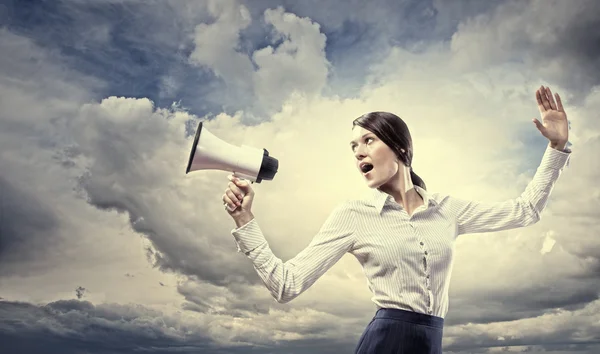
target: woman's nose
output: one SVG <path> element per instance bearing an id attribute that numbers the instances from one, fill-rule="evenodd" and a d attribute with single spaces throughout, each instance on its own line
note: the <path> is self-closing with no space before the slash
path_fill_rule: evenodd
<path id="1" fill-rule="evenodd" d="M 354 152 L 355 157 L 358 159 L 364 158 L 366 156 L 361 147 L 357 147 L 355 151 Z"/>
<path id="2" fill-rule="evenodd" d="M 357 149 L 354 154 L 357 160 L 359 160 L 365 156 L 362 152 Z"/>

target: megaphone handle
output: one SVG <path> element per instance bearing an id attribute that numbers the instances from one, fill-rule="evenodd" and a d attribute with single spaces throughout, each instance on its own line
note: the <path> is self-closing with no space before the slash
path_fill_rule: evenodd
<path id="1" fill-rule="evenodd" d="M 233 175 L 234 176 L 242 180 L 244 180 L 248 181 L 252 184 L 255 182 L 248 178 L 249 176 L 240 172 L 235 172 L 234 170 Z"/>

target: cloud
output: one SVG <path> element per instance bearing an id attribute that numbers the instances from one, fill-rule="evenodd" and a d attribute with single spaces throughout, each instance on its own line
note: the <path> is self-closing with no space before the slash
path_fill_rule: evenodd
<path id="1" fill-rule="evenodd" d="M 247 56 L 237 51 L 239 39 L 239 32 L 250 24 L 251 20 L 247 8 L 232 1 L 219 2 L 210 0 L 208 8 L 210 14 L 218 18 L 213 24 L 199 24 L 195 29 L 195 49 L 190 55 L 190 60 L 194 63 L 207 66 L 213 70 L 216 74 L 228 83 L 234 86 L 238 86 L 242 89 L 251 89 L 252 64 Z"/>
<path id="2" fill-rule="evenodd" d="M 103 301 L 117 296 L 106 284 L 110 284 L 123 291 L 118 297 L 125 301 L 163 301 L 168 291 L 156 290 L 144 297 L 132 290 L 143 284 L 156 283 L 154 277 L 172 284 L 165 275 L 150 272 L 139 241 L 130 229 L 126 218 L 99 210 L 86 203 L 85 196 L 76 184 L 84 170 L 75 161 L 83 156 L 75 144 L 70 127 L 82 104 L 92 101 L 96 91 L 105 87 L 105 83 L 69 68 L 60 53 L 40 47 L 32 40 L 3 29 L 0 33 L 0 48 L 4 54 L 0 60 L 0 166 L 0 265 L 2 297 L 27 301 L 51 301 L 60 298 L 73 298 L 73 289 L 83 284 L 92 291 L 86 293 L 86 298 L 92 301 Z M 127 271 L 138 275 L 134 281 L 129 281 L 121 275 Z"/>
<path id="3" fill-rule="evenodd" d="M 40 252 L 30 251 L 42 244 L 52 248 L 52 243 L 47 241 L 48 238 L 56 238 L 59 221 L 49 205 L 42 204 L 31 194 L 13 185 L 0 175 L 0 191 L 2 198 L 0 205 L 0 255 L 3 265 L 0 269 L 0 274 L 6 275 L 18 272 L 14 265 L 24 261 L 33 262 Z"/>
<path id="4" fill-rule="evenodd" d="M 95 305 L 87 301 L 71 300 L 62 300 L 42 305 L 36 305 L 17 302 L 0 301 L 0 338 L 13 352 L 78 353 L 84 350 L 89 353 L 125 353 L 141 350 L 154 353 L 259 353 L 268 350 L 285 350 L 291 353 L 309 353 L 317 349 L 325 353 L 333 353 L 341 348 L 351 350 L 353 343 L 331 339 L 331 328 L 318 313 L 297 311 L 286 315 L 276 313 L 266 314 L 259 319 L 261 326 L 256 326 L 256 319 L 237 318 L 234 322 L 221 315 L 200 315 L 192 311 L 169 313 L 138 305 L 99 304 Z M 277 325 L 271 319 L 274 314 L 280 321 Z M 304 330 L 297 332 L 300 324 Z"/>
<path id="5" fill-rule="evenodd" d="M 245 278 L 251 274 L 250 270 L 239 272 L 234 270 L 243 260 L 232 255 L 221 257 L 234 247 L 232 241 L 221 237 L 225 230 L 213 221 L 224 217 L 216 215 L 215 205 L 219 205 L 217 182 L 208 176 L 195 180 L 186 177 L 185 172 L 191 142 L 186 139 L 185 122 L 192 118 L 185 112 L 174 112 L 163 109 L 155 109 L 150 100 L 110 97 L 101 102 L 82 105 L 78 118 L 72 124 L 73 137 L 78 143 L 82 157 L 75 163 L 84 165 L 86 169 L 79 182 L 91 204 L 102 209 L 126 213 L 133 229 L 151 240 L 155 251 L 152 256 L 156 265 L 165 270 L 173 270 L 218 284 L 237 282 L 243 273 Z"/>
<path id="6" fill-rule="evenodd" d="M 272 111 L 280 108 L 282 103 L 288 98 L 291 93 L 297 92 L 314 97 L 320 94 L 326 83 L 328 71 L 328 63 L 324 53 L 326 37 L 320 32 L 320 26 L 308 18 L 301 18 L 291 13 L 284 12 L 283 8 L 279 7 L 277 9 L 265 11 L 264 17 L 267 25 L 272 25 L 275 31 L 276 40 L 283 40 L 276 48 L 269 46 L 253 52 L 253 59 L 258 67 L 255 80 L 255 88 L 258 98 L 265 107 Z"/>
<path id="7" fill-rule="evenodd" d="M 121 353 L 142 350 L 158 353 L 177 352 L 177 349 L 183 349 L 187 352 L 210 353 L 211 342 L 197 330 L 200 328 L 182 325 L 176 318 L 165 316 L 158 312 L 141 306 L 101 305 L 94 305 L 86 301 L 63 300 L 40 306 L 25 303 L 7 302 L 0 302 L 0 337 L 12 352 L 78 353 L 83 350 L 90 353 Z"/>
<path id="8" fill-rule="evenodd" d="M 533 74 L 552 82 L 559 82 L 577 97 L 584 93 L 599 83 L 600 52 L 597 45 L 599 34 L 591 29 L 598 27 L 600 7 L 596 1 L 579 1 L 573 6 L 561 1 L 534 0 L 526 2 L 516 1 L 505 2 L 489 13 L 481 14 L 462 23 L 452 37 L 451 49 L 456 54 L 451 64 L 463 67 L 480 68 L 510 62 L 525 62 Z"/>
<path id="9" fill-rule="evenodd" d="M 235 99 L 253 99 L 245 110 L 249 113 L 253 111 L 260 113 L 272 113 L 278 110 L 289 95 L 295 92 L 313 96 L 318 95 L 325 86 L 328 72 L 328 64 L 324 51 L 326 38 L 320 31 L 320 26 L 307 18 L 300 18 L 294 14 L 285 12 L 282 7 L 264 10 L 264 24 L 272 29 L 270 35 L 272 44 L 251 53 L 240 52 L 240 32 L 252 22 L 247 8 L 232 1 L 226 2 L 209 2 L 209 10 L 217 20 L 210 24 L 201 24 L 196 27 L 194 40 L 195 46 L 194 50 L 190 55 L 190 62 L 208 68 L 215 72 L 233 92 Z"/>
<path id="10" fill-rule="evenodd" d="M 475 350 L 482 347 L 494 348 L 508 347 L 516 352 L 520 352 L 527 346 L 538 351 L 551 352 L 592 352 L 600 347 L 598 335 L 598 308 L 600 301 L 596 300 L 587 304 L 584 308 L 573 311 L 556 310 L 537 317 L 504 322 L 504 321 L 486 325 L 470 324 L 455 326 L 445 329 L 445 351 L 452 352 L 461 352 Z"/>
<path id="11" fill-rule="evenodd" d="M 598 159 L 600 128 L 595 117 L 600 99 L 593 74 L 585 86 L 557 71 L 534 82 L 530 75 L 555 61 L 577 56 L 577 50 L 555 58 L 532 50 L 525 53 L 537 61 L 512 61 L 525 47 L 500 20 L 512 19 L 515 28 L 523 27 L 536 13 L 519 3 L 505 4 L 487 15 L 463 22 L 450 43 L 428 42 L 416 47 L 402 45 L 377 52 L 375 62 L 356 57 L 368 76 L 355 79 L 353 96 L 336 95 L 327 78 L 337 69 L 329 58 L 345 52 L 327 53 L 328 41 L 352 27 L 400 26 L 385 20 L 388 11 L 374 8 L 376 17 L 350 20 L 346 9 L 330 23 L 288 8 L 259 9 L 232 2 L 207 3 L 210 20 L 201 6 L 188 2 L 168 12 L 184 19 L 193 47 L 185 48 L 185 40 L 165 34 L 158 43 L 171 39 L 184 47 L 177 55 L 197 66 L 180 65 L 154 75 L 173 87 L 168 95 L 201 86 L 211 94 L 201 94 L 197 106 L 219 99 L 225 113 L 198 115 L 184 105 L 162 105 L 143 95 L 96 94 L 111 84 L 92 79 L 69 67 L 70 59 L 7 30 L 0 31 L 0 70 L 0 138 L 1 186 L 11 207 L 3 224 L 2 247 L 2 298 L 26 298 L 31 304 L 3 303 L 2 339 L 19 346 L 76 344 L 102 352 L 126 350 L 151 343 L 159 353 L 172 344 L 182 351 L 211 342 L 229 352 L 279 347 L 291 352 L 351 351 L 374 311 L 360 264 L 348 254 L 300 297 L 285 305 L 274 302 L 244 255 L 237 252 L 230 231 L 234 224 L 220 205 L 227 183 L 225 171 L 185 172 L 193 131 L 200 119 L 212 133 L 231 143 L 267 148 L 281 163 L 275 180 L 253 185 L 257 195 L 253 210 L 275 255 L 287 261 L 304 249 L 334 206 L 345 199 L 361 197 L 366 191 L 348 146 L 352 119 L 368 111 L 385 110 L 397 113 L 409 124 L 415 145 L 415 169 L 431 190 L 479 200 L 497 201 L 518 196 L 534 173 L 546 143 L 529 120 L 538 114 L 533 93 L 545 78 L 562 97 L 572 123 L 573 159 L 556 186 L 541 222 L 529 228 L 485 235 L 468 235 L 458 239 L 447 321 L 445 351 L 523 350 L 560 352 L 575 348 L 594 352 L 600 259 L 598 231 Z M 53 302 L 44 307 L 32 303 L 73 297 L 73 290 L 84 284 L 86 302 Z M 203 76 L 208 67 L 227 89 L 208 79 L 188 88 L 182 78 Z M 572 14 L 556 14 L 568 24 L 551 30 L 558 34 L 572 31 L 577 7 Z M 115 27 L 111 27 L 91 35 L 101 44 Z M 127 38 L 141 45 L 155 43 L 131 34 Z M 488 46 L 495 39 L 507 49 L 501 53 Z M 8 319 L 20 318 L 28 330 L 24 332 Z M 103 343 L 105 332 L 117 332 L 116 340 Z M 248 43 L 264 30 L 270 34 L 265 40 Z M 9 248 L 21 262 L 6 263 Z M 586 65 L 570 67 L 576 78 Z M 116 305 L 111 302 L 145 304 L 149 306 Z M 145 247 L 154 270 L 147 269 Z M 542 41 L 529 33 L 524 41 Z M 23 215 L 36 216 L 28 225 Z M 82 339 L 83 332 L 90 331 L 90 340 Z M 231 96 L 217 97 L 229 89 Z"/>
<path id="12" fill-rule="evenodd" d="M 56 190 L 63 192 L 71 188 L 60 179 L 52 180 L 53 172 L 62 169 L 57 163 L 63 153 L 69 154 L 69 149 L 61 151 L 56 142 L 65 136 L 65 122 L 81 102 L 91 97 L 90 92 L 103 85 L 95 79 L 83 76 L 73 77 L 71 72 L 61 67 L 60 56 L 52 52 L 45 51 L 27 39 L 2 29 L 0 33 L 0 50 L 5 53 L 0 60 L 0 148 L 0 163 L 3 167 L 0 176 L 0 189 L 2 196 L 0 203 L 0 273 L 6 275 L 18 272 L 24 275 L 48 266 L 47 254 L 58 252 L 65 246 L 62 230 L 66 223 L 57 215 L 55 201 L 48 197 Z"/>
<path id="13" fill-rule="evenodd" d="M 317 349 L 325 353 L 333 353 L 334 348 L 352 350 L 354 343 L 348 338 L 347 331 L 354 326 L 342 325 L 339 319 L 318 312 L 293 310 L 289 313 L 274 312 L 253 318 L 238 317 L 234 323 L 219 315 L 199 315 L 189 311 L 170 314 L 138 305 L 94 304 L 86 301 L 63 300 L 43 305 L 37 305 L 4 301 L 0 302 L 0 336 L 12 351 L 23 351 L 75 353 L 85 350 L 90 353 L 124 353 L 133 350 L 143 350 L 155 353 L 202 353 L 206 352 L 237 353 L 284 349 L 291 353 L 306 353 Z M 449 353 L 470 352 L 480 352 L 480 348 L 504 348 L 510 352 L 522 352 L 526 347 L 528 351 L 568 353 L 568 349 L 591 353 L 599 347 L 597 335 L 598 300 L 577 311 L 554 311 L 535 318 L 523 319 L 485 325 L 467 324 L 445 328 L 444 351 Z M 272 320 L 273 316 L 278 319 L 277 324 Z"/>

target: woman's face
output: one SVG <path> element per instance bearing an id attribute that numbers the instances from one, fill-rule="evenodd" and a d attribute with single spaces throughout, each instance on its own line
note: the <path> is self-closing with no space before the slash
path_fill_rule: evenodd
<path id="1" fill-rule="evenodd" d="M 355 126 L 352 131 L 353 140 L 350 142 L 350 146 L 356 158 L 356 166 L 367 182 L 368 188 L 378 188 L 387 182 L 398 173 L 399 167 L 395 153 L 381 140 L 372 132 L 359 126 Z M 372 166 L 371 170 L 361 168 L 364 163 Z"/>

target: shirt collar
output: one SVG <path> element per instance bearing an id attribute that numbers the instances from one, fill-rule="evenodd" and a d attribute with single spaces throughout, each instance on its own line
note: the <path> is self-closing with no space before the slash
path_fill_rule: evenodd
<path id="1" fill-rule="evenodd" d="M 370 192 L 369 198 L 367 198 L 367 202 L 371 205 L 375 207 L 378 213 L 380 214 L 385 204 L 392 201 L 392 196 L 374 187 Z M 437 202 L 431 197 L 427 191 L 419 186 L 414 185 L 415 190 L 420 194 L 424 201 L 424 205 L 427 207 L 438 204 Z"/>

